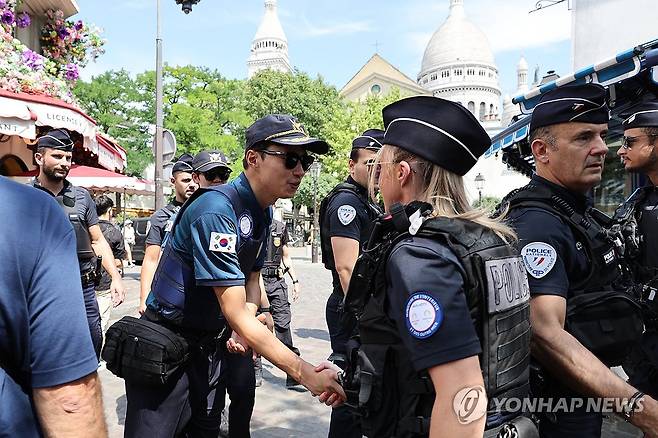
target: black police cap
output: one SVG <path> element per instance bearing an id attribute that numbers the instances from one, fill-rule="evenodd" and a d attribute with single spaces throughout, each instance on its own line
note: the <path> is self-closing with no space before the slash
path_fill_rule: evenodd
<path id="1" fill-rule="evenodd" d="M 221 151 L 215 150 L 208 151 L 202 151 L 197 154 L 194 158 L 192 165 L 194 172 L 206 172 L 217 167 L 229 167 L 229 161 L 225 155 Z"/>
<path id="2" fill-rule="evenodd" d="M 192 172 L 193 170 L 192 163 L 195 157 L 190 154 L 184 153 L 177 159 L 172 168 L 172 174 L 179 172 Z"/>
<path id="3" fill-rule="evenodd" d="M 608 123 L 609 119 L 609 111 L 606 101 L 606 91 L 604 87 L 595 83 L 587 83 L 589 84 L 569 85 L 559 87 L 548 92 L 542 96 L 539 102 L 533 109 L 530 126 L 530 131 L 542 127 L 564 123 L 575 122 L 599 124 Z"/>
<path id="4" fill-rule="evenodd" d="M 67 152 L 71 152 L 74 146 L 74 142 L 71 138 L 67 130 L 63 129 L 54 129 L 49 131 L 37 140 L 37 148 L 41 148 L 44 147 L 48 148 L 61 150 Z"/>
<path id="5" fill-rule="evenodd" d="M 382 147 L 384 139 L 384 131 L 380 129 L 368 129 L 359 136 L 354 139 L 352 143 L 352 150 L 357 149 L 367 149 L 377 151 Z"/>
<path id="6" fill-rule="evenodd" d="M 309 137 L 304 127 L 295 117 L 285 114 L 270 114 L 259 119 L 252 124 L 246 131 L 246 139 L 245 150 L 252 149 L 260 144 L 267 143 L 272 143 L 287 146 L 300 146 L 309 151 L 319 154 L 324 154 L 328 152 L 329 146 L 327 142 L 313 137 Z"/>
<path id="7" fill-rule="evenodd" d="M 643 127 L 658 127 L 658 101 L 653 101 L 651 102 L 646 102 L 639 104 L 621 114 L 623 130 L 624 129 Z"/>
<path id="8" fill-rule="evenodd" d="M 462 176 L 466 174 L 477 161 L 479 156 L 490 147 L 491 141 L 486 132 L 471 112 L 458 103 L 431 96 L 417 96 L 400 100 L 385 107 L 382 112 L 386 129 L 384 143 L 402 148 L 445 169 Z"/>

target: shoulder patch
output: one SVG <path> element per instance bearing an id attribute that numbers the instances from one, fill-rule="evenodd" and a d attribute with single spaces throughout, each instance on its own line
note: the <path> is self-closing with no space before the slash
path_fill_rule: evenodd
<path id="1" fill-rule="evenodd" d="M 214 252 L 231 253 L 236 253 L 236 248 L 237 236 L 234 234 L 228 234 L 215 232 L 211 232 L 210 239 L 209 250 Z"/>
<path id="2" fill-rule="evenodd" d="M 251 236 L 253 229 L 253 221 L 250 215 L 245 213 L 239 217 L 239 228 L 241 236 L 247 238 Z"/>
<path id="3" fill-rule="evenodd" d="M 538 280 L 548 274 L 554 266 L 557 259 L 557 251 L 550 245 L 544 242 L 531 242 L 523 247 L 521 254 L 527 273 Z"/>
<path id="4" fill-rule="evenodd" d="M 352 206 L 348 204 L 344 204 L 338 208 L 337 213 L 339 220 L 344 226 L 349 225 L 353 221 L 356 216 L 356 209 Z"/>
<path id="5" fill-rule="evenodd" d="M 424 339 L 434 334 L 438 330 L 442 323 L 443 317 L 443 311 L 438 301 L 432 296 L 425 292 L 416 292 L 408 298 L 405 308 L 405 318 L 407 329 L 412 336 L 418 339 Z"/>

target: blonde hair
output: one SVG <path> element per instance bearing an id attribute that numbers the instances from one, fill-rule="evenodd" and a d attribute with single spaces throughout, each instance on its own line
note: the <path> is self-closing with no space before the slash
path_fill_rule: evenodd
<path id="1" fill-rule="evenodd" d="M 416 200 L 429 203 L 433 208 L 432 216 L 437 217 L 457 218 L 471 221 L 491 230 L 502 239 L 508 243 L 517 239 L 515 232 L 503 222 L 506 212 L 494 219 L 488 217 L 488 212 L 482 208 L 474 209 L 469 205 L 465 191 L 462 177 L 439 166 L 398 147 L 388 145 L 384 145 L 375 158 L 375 168 L 381 164 L 399 163 L 403 161 L 408 162 L 420 179 L 418 184 L 419 190 L 415 195 Z M 371 197 L 375 195 L 374 191 L 377 184 L 375 172 L 371 172 L 369 185 Z M 382 171 L 392 172 L 393 168 L 389 166 L 385 171 L 382 166 Z"/>

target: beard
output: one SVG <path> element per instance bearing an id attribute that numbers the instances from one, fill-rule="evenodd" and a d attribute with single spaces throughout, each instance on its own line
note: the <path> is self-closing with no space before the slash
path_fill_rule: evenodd
<path id="1" fill-rule="evenodd" d="M 59 169 L 43 166 L 41 170 L 46 177 L 50 180 L 54 182 L 60 182 L 64 180 L 68 176 L 69 170 L 65 170 Z M 62 175 L 63 172 L 63 177 Z"/>

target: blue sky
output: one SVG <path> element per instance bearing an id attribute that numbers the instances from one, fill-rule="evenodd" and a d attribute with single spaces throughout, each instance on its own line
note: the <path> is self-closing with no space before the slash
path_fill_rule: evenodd
<path id="1" fill-rule="evenodd" d="M 326 81 L 340 89 L 374 53 L 377 45 L 379 54 L 414 80 L 419 70 L 424 49 L 432 34 L 448 16 L 449 0 L 360 0 L 279 0 L 279 17 L 288 39 L 290 60 L 293 65 L 312 76 L 321 75 Z M 542 74 L 552 69 L 563 75 L 571 71 L 571 17 L 567 2 L 530 14 L 537 0 L 464 0 L 467 17 L 484 31 L 490 42 L 500 74 L 500 83 L 503 93 L 513 94 L 516 89 L 516 64 L 522 54 L 528 60 L 531 78 L 535 66 L 539 65 Z M 228 78 L 245 78 L 250 43 L 262 18 L 264 8 L 262 0 L 201 0 L 189 15 L 183 14 L 174 0 L 161 0 L 164 58 L 171 65 L 193 64 L 217 69 Z M 91 63 L 82 74 L 85 79 L 106 70 L 124 68 L 133 73 L 155 68 L 156 0 L 77 0 L 81 11 L 76 17 L 89 21 L 104 29 L 104 36 L 108 41 L 105 54 L 95 63 Z"/>

